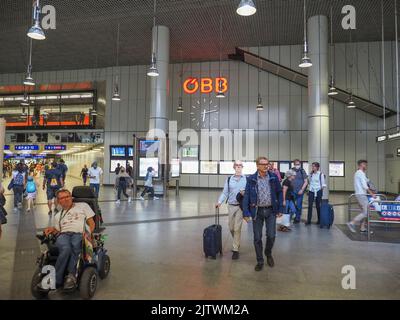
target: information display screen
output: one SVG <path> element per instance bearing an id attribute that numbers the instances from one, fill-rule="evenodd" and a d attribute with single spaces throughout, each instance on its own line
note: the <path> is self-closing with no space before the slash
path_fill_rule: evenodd
<path id="1" fill-rule="evenodd" d="M 198 159 L 199 155 L 199 147 L 197 146 L 184 146 L 186 147 L 182 147 L 182 158 L 187 158 Z"/>
<path id="2" fill-rule="evenodd" d="M 225 175 L 232 175 L 236 172 L 235 171 L 233 167 L 234 162 L 232 161 L 224 161 L 219 163 L 219 173 Z"/>
<path id="3" fill-rule="evenodd" d="M 119 163 L 121 167 L 126 167 L 126 161 L 122 159 L 123 160 L 119 160 L 111 159 L 110 162 L 110 172 L 115 172 L 115 170 L 118 164 Z"/>
<path id="4" fill-rule="evenodd" d="M 286 173 L 290 168 L 290 162 L 280 162 L 279 165 L 279 171 L 282 173 L 286 174 Z"/>
<path id="5" fill-rule="evenodd" d="M 243 162 L 243 174 L 248 175 L 254 174 L 257 170 L 256 162 Z"/>
<path id="6" fill-rule="evenodd" d="M 178 159 L 171 159 L 171 177 L 179 177 L 180 175 L 180 160 Z"/>
<path id="7" fill-rule="evenodd" d="M 156 174 L 155 177 L 158 177 L 159 173 L 158 172 L 159 165 L 158 167 L 158 158 L 140 158 L 139 161 L 139 176 L 141 177 L 145 177 L 147 173 L 147 169 L 151 166 L 154 170 Z"/>
<path id="8" fill-rule="evenodd" d="M 159 143 L 161 143 L 157 140 L 142 140 L 139 142 L 139 146 L 140 154 L 142 155 L 146 155 L 146 153 L 157 154 L 159 147 Z"/>
<path id="9" fill-rule="evenodd" d="M 218 162 L 208 161 L 201 161 L 200 166 L 200 173 L 203 174 L 217 174 L 218 172 Z"/>
<path id="10" fill-rule="evenodd" d="M 110 146 L 111 152 L 111 157 L 126 157 L 126 147 L 124 146 Z"/>
<path id="11" fill-rule="evenodd" d="M 199 161 L 183 161 L 181 162 L 182 166 L 182 174 L 198 174 L 199 172 Z"/>
<path id="12" fill-rule="evenodd" d="M 345 163 L 343 162 L 330 162 L 329 165 L 329 176 L 332 177 L 344 177 L 345 175 Z"/>
<path id="13" fill-rule="evenodd" d="M 128 157 L 133 157 L 133 147 L 128 147 Z"/>

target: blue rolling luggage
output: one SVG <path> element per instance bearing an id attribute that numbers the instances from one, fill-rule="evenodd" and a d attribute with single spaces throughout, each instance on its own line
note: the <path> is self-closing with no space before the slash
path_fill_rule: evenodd
<path id="1" fill-rule="evenodd" d="M 216 208 L 215 220 L 215 224 L 212 225 L 204 229 L 203 236 L 203 247 L 204 253 L 206 258 L 210 257 L 216 259 L 217 254 L 220 253 L 222 256 L 222 228 L 219 222 L 219 210 L 220 209 Z"/>
<path id="2" fill-rule="evenodd" d="M 328 200 L 322 200 L 321 206 L 320 219 L 320 228 L 322 228 L 327 227 L 329 230 L 332 225 L 333 225 L 334 217 L 334 211 L 333 206 L 329 204 Z"/>

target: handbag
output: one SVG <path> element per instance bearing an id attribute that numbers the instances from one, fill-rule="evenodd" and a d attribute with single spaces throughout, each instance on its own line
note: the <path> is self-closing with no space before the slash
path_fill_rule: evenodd
<path id="1" fill-rule="evenodd" d="M 10 183 L 9 183 L 7 188 L 8 190 L 12 190 L 14 186 L 14 179 L 15 178 L 11 179 Z"/>

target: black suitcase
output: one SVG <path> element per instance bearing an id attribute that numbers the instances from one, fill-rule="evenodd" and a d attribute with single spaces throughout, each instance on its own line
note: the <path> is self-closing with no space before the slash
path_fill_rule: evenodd
<path id="1" fill-rule="evenodd" d="M 334 210 L 332 205 L 327 202 L 329 201 L 325 200 L 322 200 L 321 206 L 320 217 L 320 228 L 322 228 L 327 227 L 329 230 L 332 225 L 333 225 L 334 219 Z"/>
<path id="2" fill-rule="evenodd" d="M 216 208 L 215 220 L 215 224 L 212 225 L 204 229 L 203 236 L 203 247 L 204 253 L 206 258 L 210 257 L 216 259 L 217 254 L 220 253 L 222 256 L 222 228 L 219 222 L 219 210 L 220 209 Z"/>

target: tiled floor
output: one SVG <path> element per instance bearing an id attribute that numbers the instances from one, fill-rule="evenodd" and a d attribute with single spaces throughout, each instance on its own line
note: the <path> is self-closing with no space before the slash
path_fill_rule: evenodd
<path id="1" fill-rule="evenodd" d="M 275 265 L 273 269 L 267 267 L 259 273 L 254 271 L 255 255 L 252 240 L 252 224 L 243 224 L 241 254 L 239 261 L 231 261 L 231 239 L 227 226 L 226 207 L 221 209 L 221 222 L 223 229 L 224 255 L 216 260 L 205 260 L 202 250 L 202 230 L 213 221 L 213 206 L 218 194 L 218 190 L 198 190 L 182 189 L 178 199 L 172 190 L 168 198 L 154 201 L 135 201 L 130 204 L 126 201 L 118 205 L 111 201 L 115 196 L 111 187 L 104 187 L 101 192 L 101 206 L 108 236 L 107 246 L 111 260 L 111 272 L 108 278 L 100 283 L 94 299 L 400 299 L 400 246 L 396 244 L 351 241 L 337 228 L 321 229 L 315 225 L 307 227 L 303 224 L 295 226 L 291 233 L 278 234 L 274 250 Z M 40 192 L 35 215 L 12 212 L 12 196 L 8 196 L 9 223 L 3 229 L 3 236 L 0 242 L 0 299 L 30 299 L 29 280 L 35 267 L 35 258 L 39 245 L 34 237 L 35 231 L 53 223 L 48 216 L 43 192 Z M 343 290 L 341 284 L 343 276 L 341 272 L 344 265 L 353 265 L 356 270 L 356 290 Z M 347 218 L 347 206 L 337 205 L 335 209 L 335 223 L 343 224 Z M 347 193 L 331 193 L 331 204 L 347 203 Z M 51 294 L 50 299 L 76 299 L 79 295 L 65 296 Z M 71 186 L 79 181 L 69 180 Z"/>

